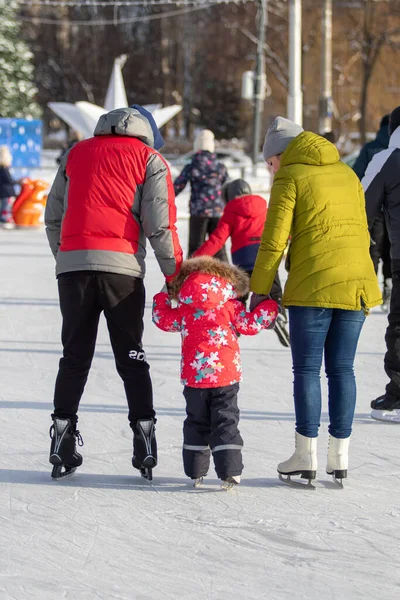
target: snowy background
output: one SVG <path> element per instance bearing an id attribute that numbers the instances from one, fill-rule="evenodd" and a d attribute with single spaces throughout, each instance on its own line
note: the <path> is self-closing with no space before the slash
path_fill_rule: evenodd
<path id="1" fill-rule="evenodd" d="M 53 260 L 43 231 L 0 231 L 0 415 L 0 599 L 148 600 L 207 600 L 365 599 L 394 600 L 400 598 L 400 426 L 370 420 L 369 401 L 383 392 L 386 380 L 383 371 L 385 316 L 378 307 L 367 320 L 361 338 L 356 364 L 359 395 L 350 452 L 350 468 L 344 491 L 336 488 L 324 471 L 327 442 L 326 394 L 318 448 L 319 466 L 316 491 L 287 487 L 277 479 L 276 465 L 293 452 L 294 430 L 290 352 L 282 347 L 273 332 L 265 332 L 253 338 L 240 338 L 245 379 L 240 389 L 241 431 L 245 442 L 243 483 L 230 492 L 222 492 L 212 469 L 202 489 L 193 489 L 182 472 L 181 445 L 184 402 L 179 381 L 180 336 L 159 331 L 151 322 L 151 299 L 163 284 L 152 251 L 148 259 L 145 347 L 152 370 L 158 421 L 159 464 L 152 483 L 142 480 L 131 467 L 132 441 L 122 383 L 117 376 L 104 322 L 100 329 L 95 359 L 81 406 L 79 427 L 84 439 L 84 463 L 74 477 L 62 482 L 52 482 L 48 460 L 51 401 L 60 352 L 60 317 Z M 182 247 L 187 245 L 187 219 L 178 220 Z M 184 215 L 188 197 L 185 193 L 178 198 L 180 214 Z"/>

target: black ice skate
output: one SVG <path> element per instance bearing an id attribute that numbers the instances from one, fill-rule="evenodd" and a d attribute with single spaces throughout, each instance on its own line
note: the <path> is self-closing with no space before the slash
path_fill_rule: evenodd
<path id="1" fill-rule="evenodd" d="M 70 419 L 66 419 L 54 418 L 53 424 L 50 429 L 51 445 L 49 461 L 53 466 L 51 477 L 54 479 L 59 479 L 73 474 L 77 467 L 81 466 L 83 459 L 81 455 L 76 450 L 76 441 L 79 446 L 83 446 L 83 441 L 81 436 L 75 425 L 72 424 Z"/>
<path id="2" fill-rule="evenodd" d="M 152 470 L 157 464 L 157 446 L 155 434 L 155 422 L 151 419 L 149 420 L 138 420 L 135 426 L 132 428 L 134 433 L 133 448 L 132 466 L 140 471 L 142 476 L 150 481 L 152 480 Z"/>
<path id="3" fill-rule="evenodd" d="M 373 419 L 387 422 L 400 423 L 400 398 L 389 397 L 384 394 L 371 402 L 371 409 L 372 407 L 371 416 Z"/>
<path id="4" fill-rule="evenodd" d="M 285 347 L 290 347 L 290 337 L 286 325 L 287 321 L 286 321 L 284 316 L 280 313 L 279 313 L 276 319 L 274 329 L 275 333 L 276 333 L 280 343 Z"/>

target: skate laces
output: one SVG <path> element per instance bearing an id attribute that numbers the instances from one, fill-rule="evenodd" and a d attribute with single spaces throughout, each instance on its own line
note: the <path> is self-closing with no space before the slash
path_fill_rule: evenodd
<path id="1" fill-rule="evenodd" d="M 79 431 L 80 430 L 70 430 L 70 433 L 74 436 L 75 436 L 77 440 L 78 446 L 82 447 L 84 444 L 83 439 Z M 49 435 L 52 440 L 53 440 L 55 428 L 53 423 L 50 427 L 49 431 Z"/>
<path id="2" fill-rule="evenodd" d="M 79 431 L 80 430 L 76 430 L 71 433 L 76 437 L 78 444 L 78 446 L 81 446 L 81 448 L 84 444 L 83 439 Z"/>

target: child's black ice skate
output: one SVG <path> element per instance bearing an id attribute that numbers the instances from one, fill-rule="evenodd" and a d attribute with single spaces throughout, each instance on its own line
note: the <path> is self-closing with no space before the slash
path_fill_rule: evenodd
<path id="1" fill-rule="evenodd" d="M 144 478 L 150 481 L 152 480 L 152 470 L 157 464 L 157 446 L 155 434 L 155 423 L 153 419 L 148 420 L 138 420 L 132 428 L 134 433 L 132 463 L 133 467 L 139 470 Z"/>
<path id="2" fill-rule="evenodd" d="M 81 466 L 83 459 L 81 454 L 76 451 L 76 441 L 79 446 L 83 446 L 83 441 L 81 436 L 75 425 L 72 424 L 70 419 L 62 419 L 55 417 L 53 423 L 50 429 L 51 445 L 49 461 L 53 466 L 51 477 L 56 480 L 73 474 L 77 467 Z"/>

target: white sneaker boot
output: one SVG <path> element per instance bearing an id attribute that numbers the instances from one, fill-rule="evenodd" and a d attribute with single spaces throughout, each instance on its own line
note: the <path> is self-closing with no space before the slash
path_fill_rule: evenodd
<path id="1" fill-rule="evenodd" d="M 329 435 L 329 440 L 327 462 L 326 470 L 327 474 L 333 475 L 334 480 L 341 482 L 342 479 L 347 478 L 348 460 L 348 456 L 350 437 L 341 439 Z"/>
<path id="2" fill-rule="evenodd" d="M 287 481 L 290 481 L 290 475 L 300 475 L 301 478 L 306 479 L 310 482 L 316 478 L 317 462 L 317 438 L 312 438 L 306 437 L 296 432 L 295 435 L 295 453 L 286 461 L 278 464 L 277 470 L 280 475 L 287 475 Z"/>

